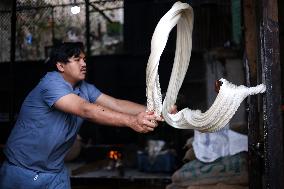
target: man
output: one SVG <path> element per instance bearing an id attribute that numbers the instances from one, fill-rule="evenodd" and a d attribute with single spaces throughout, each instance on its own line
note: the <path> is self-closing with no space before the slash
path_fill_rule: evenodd
<path id="1" fill-rule="evenodd" d="M 159 117 L 157 117 L 151 112 L 146 112 L 145 106 L 128 101 L 114 98 L 103 93 L 94 86 L 84 81 L 86 73 L 86 69 L 85 56 L 82 43 L 64 43 L 53 49 L 48 64 L 56 71 L 49 72 L 44 76 L 38 84 L 28 95 L 23 103 L 16 123 L 8 139 L 4 152 L 6 156 L 7 160 L 3 163 L 0 174 L 0 189 L 39 189 L 43 188 L 54 189 L 65 189 L 70 188 L 68 172 L 64 166 L 64 157 L 75 140 L 78 131 L 84 119 L 105 125 L 111 125 L 121 127 L 129 127 L 134 130 L 141 133 L 146 133 L 153 130 L 157 125 L 157 121 L 163 120 Z"/>

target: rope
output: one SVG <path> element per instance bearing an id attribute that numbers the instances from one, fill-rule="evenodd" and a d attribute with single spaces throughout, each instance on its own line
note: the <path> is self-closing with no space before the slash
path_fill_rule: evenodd
<path id="1" fill-rule="evenodd" d="M 161 18 L 154 31 L 151 42 L 151 52 L 148 61 L 146 71 L 146 82 L 147 110 L 154 111 L 156 115 L 162 115 L 167 123 L 175 128 L 184 129 L 195 129 L 204 132 L 213 132 L 221 129 L 228 123 L 237 110 L 241 103 L 247 96 L 262 93 L 266 90 L 265 85 L 261 84 L 255 87 L 236 86 L 224 79 L 219 79 L 223 83 L 217 96 L 213 104 L 207 111 L 203 113 L 199 110 L 193 110 L 186 108 L 175 114 L 169 114 L 170 109 L 176 102 L 178 93 L 180 89 L 188 67 L 191 55 L 192 43 L 193 18 L 194 16 L 192 7 L 185 3 L 176 2 L 168 12 Z M 162 98 L 158 72 L 160 57 L 165 47 L 170 32 L 175 25 L 177 25 L 177 35 L 175 57 L 167 92 L 164 100 L 162 104 Z"/>

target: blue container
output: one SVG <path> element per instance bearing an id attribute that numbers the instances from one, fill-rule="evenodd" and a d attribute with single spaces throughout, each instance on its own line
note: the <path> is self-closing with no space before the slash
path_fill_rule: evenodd
<path id="1" fill-rule="evenodd" d="M 138 151 L 137 153 L 138 169 L 139 171 L 148 172 L 173 172 L 175 169 L 176 165 L 176 161 L 175 156 L 174 154 L 170 152 L 166 152 L 162 154 L 155 156 L 155 158 L 149 157 L 149 156 L 146 152 Z"/>

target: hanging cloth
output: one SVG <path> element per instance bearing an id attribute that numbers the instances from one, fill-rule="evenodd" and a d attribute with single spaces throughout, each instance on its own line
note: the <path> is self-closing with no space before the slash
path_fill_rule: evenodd
<path id="1" fill-rule="evenodd" d="M 192 43 L 193 18 L 194 16 L 192 7 L 185 3 L 176 2 L 168 12 L 161 18 L 156 27 L 151 40 L 151 52 L 148 61 L 146 71 L 146 84 L 147 110 L 154 111 L 156 115 L 162 115 L 166 122 L 173 127 L 181 129 L 194 129 L 203 132 L 213 132 L 219 130 L 225 126 L 236 112 L 241 103 L 247 96 L 265 92 L 266 88 L 265 85 L 261 84 L 255 87 L 237 86 L 224 79 L 219 79 L 222 83 L 220 90 L 213 104 L 207 111 L 203 113 L 199 110 L 193 110 L 186 108 L 175 114 L 170 114 L 169 110 L 176 103 L 178 93 L 180 89 L 188 67 L 191 55 Z M 162 95 L 159 80 L 158 69 L 160 58 L 168 39 L 169 33 L 176 24 L 177 28 L 177 33 L 176 48 L 174 62 L 168 87 L 164 101 L 162 102 Z"/>

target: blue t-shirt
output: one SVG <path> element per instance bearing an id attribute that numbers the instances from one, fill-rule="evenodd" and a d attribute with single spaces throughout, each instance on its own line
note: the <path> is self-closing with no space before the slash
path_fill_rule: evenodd
<path id="1" fill-rule="evenodd" d="M 92 103 L 102 94 L 95 86 L 83 81 L 78 86 L 73 89 L 72 85 L 64 80 L 60 73 L 56 72 L 48 72 L 41 80 L 37 86 L 31 91 L 24 101 L 21 108 L 18 119 L 8 139 L 4 152 L 8 160 L 12 163 L 19 166 L 38 171 L 49 172 L 59 172 L 64 167 L 64 158 L 69 149 L 72 145 L 76 138 L 76 135 L 83 121 L 82 118 L 55 109 L 53 105 L 59 99 L 64 96 L 72 93 L 77 95 Z"/>

